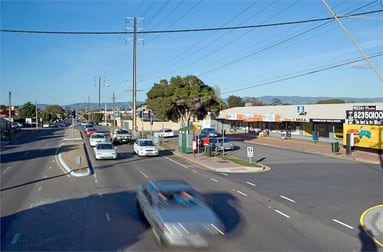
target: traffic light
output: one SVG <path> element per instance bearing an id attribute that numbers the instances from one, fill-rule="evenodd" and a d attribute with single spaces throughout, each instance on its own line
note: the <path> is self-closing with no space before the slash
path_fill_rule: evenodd
<path id="1" fill-rule="evenodd" d="M 76 118 L 76 110 L 73 110 L 72 113 L 72 117 L 75 118 Z"/>

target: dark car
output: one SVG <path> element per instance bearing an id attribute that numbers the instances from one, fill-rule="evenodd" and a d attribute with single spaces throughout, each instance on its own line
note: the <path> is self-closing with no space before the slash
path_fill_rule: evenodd
<path id="1" fill-rule="evenodd" d="M 204 128 L 201 130 L 201 134 L 204 135 L 206 135 L 210 137 L 217 137 L 219 135 L 217 131 L 213 128 Z"/>
<path id="2" fill-rule="evenodd" d="M 177 180 L 158 180 L 156 181 L 150 181 L 143 185 L 140 185 L 137 189 L 137 210 L 144 216 L 151 226 L 155 236 L 161 243 L 171 246 L 183 246 L 204 247 L 208 246 L 209 238 L 224 235 L 224 225 L 211 208 L 205 204 L 201 195 L 188 184 L 186 182 Z"/>

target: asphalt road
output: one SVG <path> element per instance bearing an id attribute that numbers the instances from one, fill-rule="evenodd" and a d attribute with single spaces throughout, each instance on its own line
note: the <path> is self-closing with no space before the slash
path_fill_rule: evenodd
<path id="1" fill-rule="evenodd" d="M 1 250 L 23 251 L 40 250 L 134 251 L 163 250 L 156 242 L 147 223 L 140 218 L 135 208 L 135 188 L 149 179 L 168 178 L 183 178 L 203 193 L 212 207 L 225 223 L 227 233 L 222 239 L 212 245 L 208 250 L 231 251 L 277 250 L 334 250 L 338 251 L 379 250 L 358 227 L 358 218 L 364 209 L 382 201 L 381 194 L 383 187 L 381 170 L 361 164 L 291 151 L 255 146 L 255 156 L 273 168 L 270 172 L 251 174 L 232 174 L 216 173 L 200 168 L 166 152 L 162 152 L 160 157 L 140 158 L 132 154 L 132 145 L 118 145 L 118 160 L 95 161 L 91 155 L 94 174 L 86 177 L 68 177 L 57 163 L 56 153 L 65 131 L 58 129 L 38 130 L 20 142 L 6 147 L 1 154 Z M 242 155 L 241 148 L 232 155 Z"/>

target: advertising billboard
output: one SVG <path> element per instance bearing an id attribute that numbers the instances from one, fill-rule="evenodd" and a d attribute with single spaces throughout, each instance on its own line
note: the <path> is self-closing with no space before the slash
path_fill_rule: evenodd
<path id="1" fill-rule="evenodd" d="M 383 125 L 370 125 L 350 124 L 343 124 L 343 135 L 346 136 L 346 134 L 353 134 L 353 141 L 354 145 L 353 146 L 366 148 L 377 149 L 383 150 Z M 346 145 L 346 138 L 344 136 L 343 145 Z"/>

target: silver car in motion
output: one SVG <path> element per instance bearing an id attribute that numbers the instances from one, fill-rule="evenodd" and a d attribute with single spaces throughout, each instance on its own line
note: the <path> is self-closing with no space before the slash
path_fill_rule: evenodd
<path id="1" fill-rule="evenodd" d="M 169 246 L 182 246 L 207 247 L 210 239 L 216 237 L 224 235 L 224 225 L 212 209 L 207 206 L 202 200 L 202 196 L 184 181 L 176 180 L 159 180 L 155 181 L 149 181 L 145 184 L 137 187 L 137 210 L 144 216 L 151 226 L 156 239 L 162 244 Z"/>

